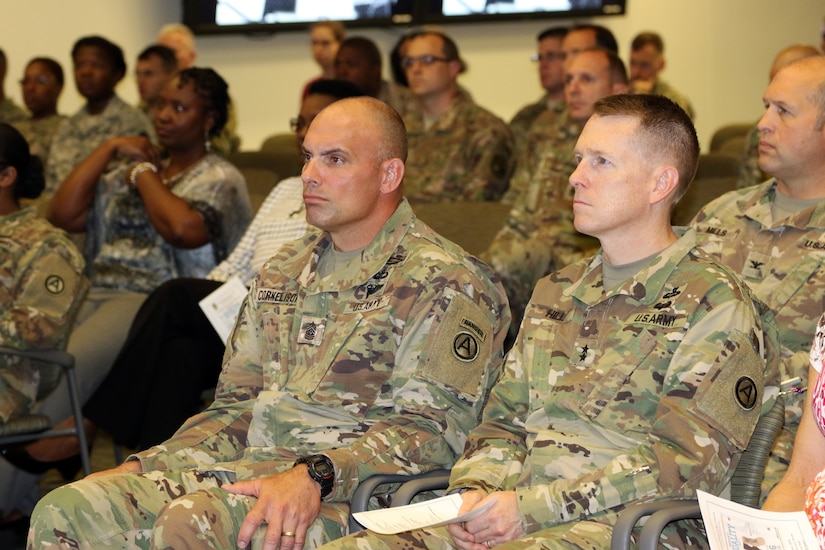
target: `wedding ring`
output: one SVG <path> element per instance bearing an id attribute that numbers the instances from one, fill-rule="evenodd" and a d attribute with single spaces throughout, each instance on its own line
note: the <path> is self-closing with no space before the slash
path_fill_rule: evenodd
<path id="1" fill-rule="evenodd" d="M 291 531 L 285 531 L 281 533 L 282 538 L 283 537 L 295 537 L 296 535 L 296 533 Z"/>

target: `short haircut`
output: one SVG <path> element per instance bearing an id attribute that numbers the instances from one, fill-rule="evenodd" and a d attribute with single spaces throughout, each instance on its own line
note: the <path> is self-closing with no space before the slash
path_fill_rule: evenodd
<path id="1" fill-rule="evenodd" d="M 220 133 L 227 121 L 230 100 L 227 83 L 217 72 L 210 68 L 192 67 L 178 72 L 178 87 L 180 88 L 191 82 L 193 83 L 194 93 L 207 103 L 207 110 L 213 110 L 216 114 L 215 123 L 209 134 L 214 136 Z"/>
<path id="2" fill-rule="evenodd" d="M 808 74 L 818 74 L 817 83 L 813 88 L 807 91 L 809 100 L 816 106 L 818 112 L 815 122 L 814 131 L 821 131 L 825 126 L 825 55 L 819 55 L 817 56 L 807 57 L 796 60 L 784 66 L 779 72 L 789 69 L 802 71 Z"/>
<path id="3" fill-rule="evenodd" d="M 640 33 L 634 38 L 631 44 L 631 51 L 637 51 L 649 44 L 653 46 L 656 51 L 661 55 L 664 51 L 664 43 L 660 35 L 654 32 L 649 31 Z"/>
<path id="4" fill-rule="evenodd" d="M 614 52 L 618 54 L 618 43 L 612 32 L 604 26 L 593 24 L 578 24 L 567 31 L 570 32 L 580 30 L 593 30 L 595 37 L 597 46 Z"/>
<path id="5" fill-rule="evenodd" d="M 115 71 L 119 72 L 123 75 L 125 75 L 127 67 L 123 52 L 119 46 L 100 36 L 94 35 L 80 38 L 73 46 L 71 53 L 73 60 L 81 48 L 88 47 L 98 48 L 109 61 Z"/>
<path id="6" fill-rule="evenodd" d="M 19 131 L 11 125 L 6 123 L 0 123 L 0 167 L 4 168 L 10 166 L 14 167 L 17 172 L 17 176 L 14 186 L 13 196 L 16 201 L 22 198 L 33 199 L 39 197 L 45 187 L 42 164 L 38 156 L 31 155 L 28 143 Z"/>
<path id="7" fill-rule="evenodd" d="M 64 73 L 61 65 L 54 59 L 47 57 L 35 57 L 28 62 L 27 67 L 35 63 L 39 63 L 54 77 L 57 84 L 63 87 L 64 81 Z"/>
<path id="8" fill-rule="evenodd" d="M 172 73 L 177 71 L 178 67 L 175 51 L 168 47 L 158 44 L 153 44 L 144 49 L 138 56 L 137 60 L 145 61 L 154 56 L 160 58 L 164 70 L 168 73 Z"/>
<path id="9" fill-rule="evenodd" d="M 608 61 L 610 78 L 612 84 L 621 84 L 628 85 L 629 79 L 626 67 L 624 63 L 618 55 L 614 51 L 600 47 L 594 47 L 592 48 L 586 48 L 578 53 L 589 52 L 600 52 L 604 54 Z"/>
<path id="10" fill-rule="evenodd" d="M 391 107 L 382 101 L 368 96 L 344 99 L 332 104 L 348 112 L 356 112 L 360 109 L 364 110 L 364 120 L 373 122 L 378 129 L 380 134 L 378 139 L 379 147 L 377 153 L 377 162 L 381 163 L 392 158 L 398 158 L 406 162 L 408 148 L 406 128 L 400 115 Z M 352 106 L 346 104 L 351 102 Z"/>
<path id="11" fill-rule="evenodd" d="M 342 22 L 337 21 L 325 20 L 315 22 L 310 25 L 310 31 L 316 28 L 321 27 L 325 27 L 330 29 L 333 35 L 337 42 L 343 41 L 345 37 L 346 30 Z"/>
<path id="12" fill-rule="evenodd" d="M 307 91 L 307 95 L 325 95 L 341 99 L 352 97 L 358 97 L 366 95 L 357 85 L 349 81 L 337 79 L 320 79 L 312 82 L 309 86 Z"/>
<path id="13" fill-rule="evenodd" d="M 696 173 L 699 155 L 699 144 L 695 128 L 690 118 L 684 110 L 671 100 L 663 96 L 650 94 L 617 94 L 600 99 L 595 103 L 593 116 L 630 116 L 639 120 L 639 125 L 634 138 L 646 149 L 643 156 L 658 158 L 675 166 L 679 175 L 679 182 L 671 204 L 675 204 L 686 192 Z"/>
<path id="14" fill-rule="evenodd" d="M 365 58 L 370 65 L 380 67 L 382 63 L 381 53 L 376 44 L 371 40 L 367 38 L 359 36 L 347 38 L 342 42 L 340 42 L 339 51 L 345 48 L 349 48 L 357 52 Z"/>
<path id="15" fill-rule="evenodd" d="M 568 27 L 557 26 L 544 29 L 537 36 L 537 41 L 541 41 L 547 38 L 558 38 L 562 39 L 566 36 L 569 30 Z"/>

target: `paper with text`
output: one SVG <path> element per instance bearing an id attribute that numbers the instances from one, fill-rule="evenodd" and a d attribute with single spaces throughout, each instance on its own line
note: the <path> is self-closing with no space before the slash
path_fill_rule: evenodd
<path id="1" fill-rule="evenodd" d="M 428 527 L 432 527 L 470 520 L 476 517 L 493 505 L 494 499 L 482 506 L 460 516 L 458 514 L 462 501 L 461 494 L 452 494 L 443 497 L 399 507 L 353 513 L 354 518 L 365 527 L 380 534 L 396 534 L 406 531 Z"/>
<path id="2" fill-rule="evenodd" d="M 221 339 L 226 343 L 233 328 L 244 298 L 248 295 L 248 290 L 239 277 L 233 276 L 222 285 L 200 301 L 199 305 Z"/>
<path id="3" fill-rule="evenodd" d="M 698 499 L 711 550 L 739 550 L 748 549 L 771 550 L 818 550 L 819 546 L 805 512 L 770 512 L 744 506 L 702 491 L 697 491 Z"/>

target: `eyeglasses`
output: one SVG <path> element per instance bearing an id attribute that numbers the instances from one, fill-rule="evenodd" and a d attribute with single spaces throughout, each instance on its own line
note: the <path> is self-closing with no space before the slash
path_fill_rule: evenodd
<path id="1" fill-rule="evenodd" d="M 297 132 L 307 127 L 309 123 L 305 121 L 299 117 L 295 117 L 290 119 L 289 124 L 290 122 L 290 127 L 293 132 Z"/>
<path id="2" fill-rule="evenodd" d="M 32 79 L 26 78 L 21 79 L 18 83 L 22 86 L 29 84 L 50 85 L 54 80 L 45 76 L 40 76 Z"/>
<path id="3" fill-rule="evenodd" d="M 429 66 L 437 62 L 447 62 L 452 61 L 452 59 L 430 55 L 423 55 L 416 57 L 402 57 L 400 60 L 401 65 L 406 68 L 412 68 L 415 64 L 417 62 L 424 66 Z"/>
<path id="4" fill-rule="evenodd" d="M 566 59 L 566 52 L 549 52 L 542 54 L 535 54 L 530 57 L 531 61 L 535 62 L 558 61 L 562 61 Z"/>

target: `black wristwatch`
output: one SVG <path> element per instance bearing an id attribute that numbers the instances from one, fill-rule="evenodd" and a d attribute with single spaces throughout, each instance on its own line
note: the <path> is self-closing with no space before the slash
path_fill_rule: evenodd
<path id="1" fill-rule="evenodd" d="M 301 464 L 306 464 L 310 477 L 320 485 L 321 489 L 321 499 L 323 499 L 332 492 L 335 478 L 334 466 L 331 460 L 325 455 L 317 454 L 300 458 L 294 462 L 294 466 Z"/>

